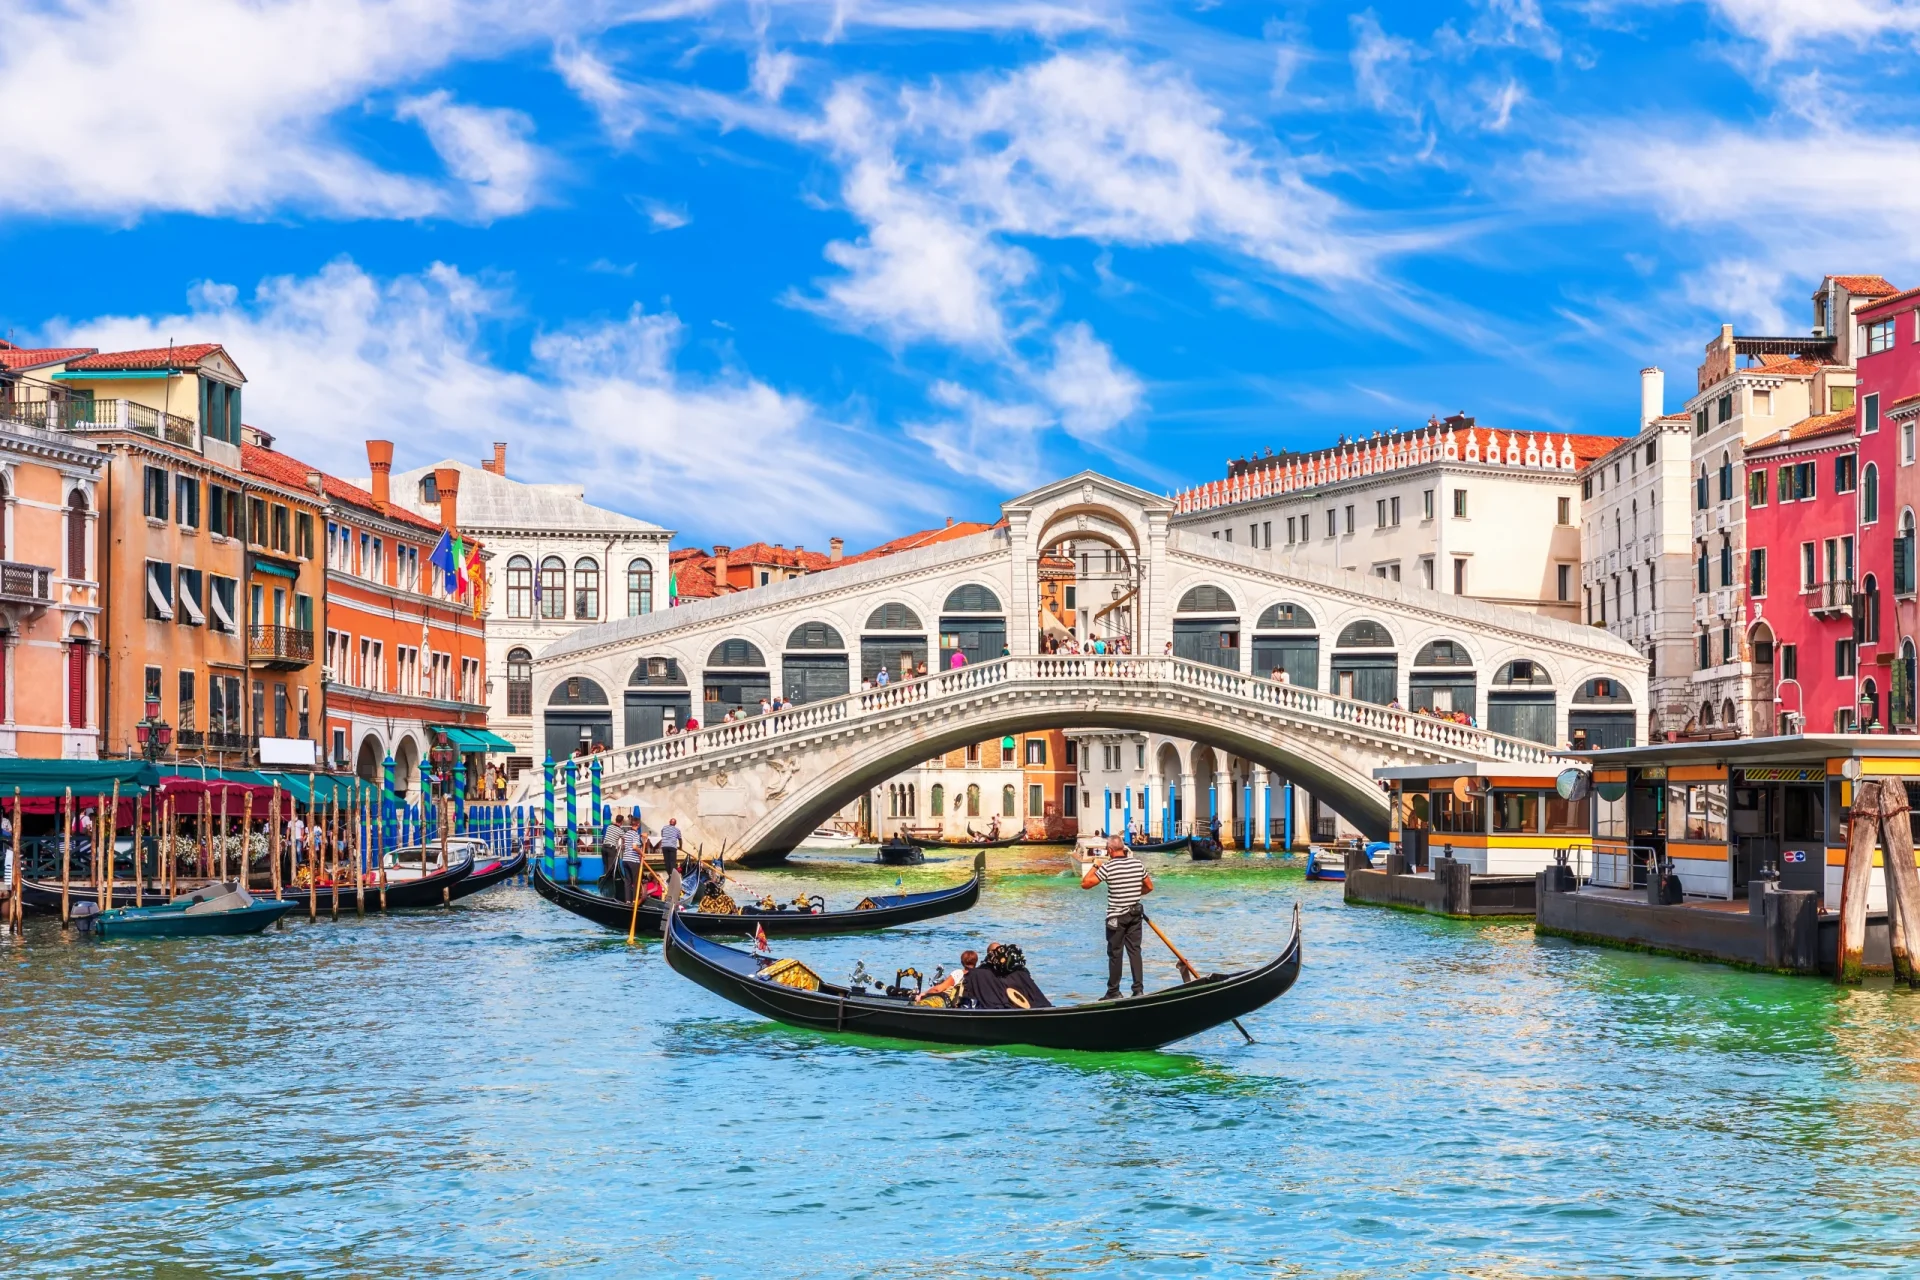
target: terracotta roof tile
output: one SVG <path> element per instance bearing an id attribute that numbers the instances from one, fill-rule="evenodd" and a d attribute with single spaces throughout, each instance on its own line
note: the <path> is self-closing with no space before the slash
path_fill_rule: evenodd
<path id="1" fill-rule="evenodd" d="M 1783 447 L 1825 437 L 1851 435 L 1856 427 L 1856 410 L 1811 416 L 1776 434 L 1775 438 L 1752 445 L 1746 451 L 1747 455 L 1766 454 Z"/>
<path id="2" fill-rule="evenodd" d="M 1753 372 L 1781 376 L 1809 376 L 1817 373 L 1826 366 L 1821 361 L 1767 354 L 1758 357 L 1759 363 L 1735 372 Z"/>
<path id="3" fill-rule="evenodd" d="M 69 367 L 73 372 L 160 369 L 169 367 L 182 371 L 195 369 L 201 360 L 222 348 L 220 343 L 196 343 L 117 352 L 96 353 L 75 361 Z"/>
<path id="4" fill-rule="evenodd" d="M 1911 300 L 1920 295 L 1920 286 L 1880 298 L 1868 305 L 1861 308 L 1859 314 L 1864 317 L 1870 313 L 1876 312 L 1881 308 Z"/>
<path id="5" fill-rule="evenodd" d="M 266 479 L 304 491 L 310 491 L 308 476 L 315 468 L 286 454 L 249 444 L 242 444 L 243 470 Z M 372 493 L 321 471 L 323 488 L 327 497 L 335 501 L 359 506 L 371 510 L 377 510 Z M 435 537 L 441 532 L 440 525 L 391 502 L 384 518 L 419 529 Z"/>
<path id="6" fill-rule="evenodd" d="M 798 568 L 813 572 L 830 567 L 833 562 L 828 554 L 792 548 L 776 547 L 760 541 L 729 549 L 729 565 L 770 565 L 787 568 Z"/>
<path id="7" fill-rule="evenodd" d="M 1827 278 L 1839 284 L 1849 292 L 1857 296 L 1870 296 L 1877 297 L 1895 294 L 1898 290 L 1883 277 L 1876 274 L 1866 275 L 1831 275 Z"/>
<path id="8" fill-rule="evenodd" d="M 993 524 L 974 522 L 961 522 L 919 531 L 901 536 L 856 555 L 845 557 L 841 563 L 856 563 L 976 534 L 997 527 L 1001 521 Z"/>
<path id="9" fill-rule="evenodd" d="M 90 354 L 97 349 L 84 347 L 44 348 L 22 348 L 8 344 L 4 349 L 0 349 L 0 368 L 15 370 L 31 369 L 64 362 Z"/>

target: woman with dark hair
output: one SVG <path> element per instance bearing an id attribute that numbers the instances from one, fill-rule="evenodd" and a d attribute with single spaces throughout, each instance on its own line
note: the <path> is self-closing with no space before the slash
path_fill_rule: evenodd
<path id="1" fill-rule="evenodd" d="M 1022 950 L 1015 944 L 989 943 L 983 964 L 968 975 L 965 991 L 967 1006 L 984 1009 L 1026 1009 L 1051 1007 L 1051 1003 L 1040 990 L 1028 971 Z"/>

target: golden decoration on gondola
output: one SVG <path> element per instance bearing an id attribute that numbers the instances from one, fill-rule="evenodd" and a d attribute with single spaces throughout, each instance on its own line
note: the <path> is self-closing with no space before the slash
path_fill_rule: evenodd
<path id="1" fill-rule="evenodd" d="M 816 974 L 800 961 L 792 959 L 781 959 L 773 962 L 759 972 L 760 978 L 799 990 L 810 991 L 820 991 L 823 982 Z"/>
<path id="2" fill-rule="evenodd" d="M 717 889 L 710 889 L 696 902 L 695 911 L 700 914 L 729 915 L 740 914 L 740 908 L 731 896 Z"/>

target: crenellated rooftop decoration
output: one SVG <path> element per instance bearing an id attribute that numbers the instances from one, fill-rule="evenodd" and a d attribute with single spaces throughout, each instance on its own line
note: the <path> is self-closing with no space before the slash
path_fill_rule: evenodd
<path id="1" fill-rule="evenodd" d="M 1457 415 L 1410 432 L 1390 432 L 1305 454 L 1292 454 L 1233 463 L 1228 477 L 1172 494 L 1179 514 L 1215 509 L 1297 492 L 1306 492 L 1354 479 L 1453 461 L 1531 471 L 1573 473 L 1621 443 L 1624 437 L 1544 433 L 1479 428 L 1469 416 Z"/>

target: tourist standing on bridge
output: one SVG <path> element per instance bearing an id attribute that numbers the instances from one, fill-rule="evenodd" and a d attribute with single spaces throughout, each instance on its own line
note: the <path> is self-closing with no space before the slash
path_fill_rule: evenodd
<path id="1" fill-rule="evenodd" d="M 1145 865 L 1133 855 L 1120 836 L 1109 836 L 1104 857 L 1097 858 L 1082 878 L 1081 887 L 1090 890 L 1103 881 L 1107 884 L 1108 898 L 1105 926 L 1109 972 L 1107 989 L 1102 999 L 1119 999 L 1122 968 L 1121 954 L 1124 949 L 1131 967 L 1133 996 L 1144 995 L 1144 979 L 1141 943 L 1144 912 L 1140 901 L 1143 895 L 1153 891 L 1153 883 Z"/>
<path id="2" fill-rule="evenodd" d="M 967 662 L 966 655 L 962 650 L 956 649 L 952 654 L 949 665 L 951 670 L 957 670 L 965 666 Z"/>

